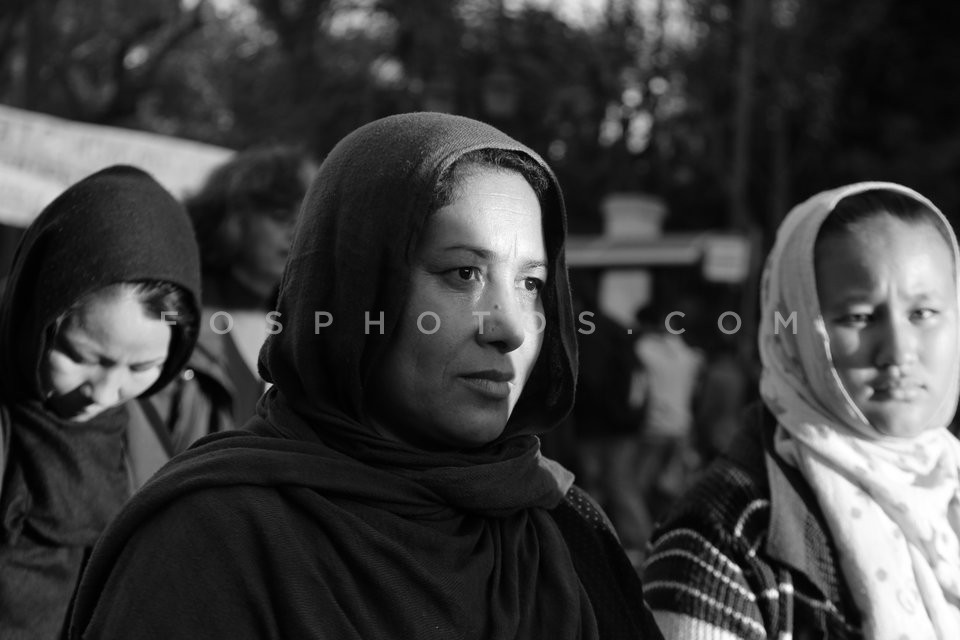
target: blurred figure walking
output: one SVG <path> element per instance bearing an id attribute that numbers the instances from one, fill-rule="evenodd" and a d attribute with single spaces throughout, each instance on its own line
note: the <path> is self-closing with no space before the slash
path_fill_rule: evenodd
<path id="1" fill-rule="evenodd" d="M 609 516 L 631 560 L 638 564 L 653 525 L 636 482 L 636 470 L 638 462 L 638 439 L 642 417 L 641 405 L 631 403 L 631 390 L 640 365 L 633 352 L 632 341 L 627 329 L 601 312 L 596 305 L 588 301 L 593 297 L 581 290 L 575 292 L 575 310 L 582 321 L 578 326 L 579 363 L 580 371 L 573 414 L 577 443 L 581 486 L 600 503 Z"/>
<path id="2" fill-rule="evenodd" d="M 704 356 L 700 351 L 688 345 L 680 333 L 668 330 L 668 314 L 674 311 L 669 305 L 655 303 L 640 310 L 638 317 L 641 327 L 641 335 L 635 343 L 635 352 L 645 378 L 643 398 L 644 411 L 638 470 L 640 490 L 655 517 L 682 493 L 699 463 L 693 440 L 694 400 L 704 365 Z"/>

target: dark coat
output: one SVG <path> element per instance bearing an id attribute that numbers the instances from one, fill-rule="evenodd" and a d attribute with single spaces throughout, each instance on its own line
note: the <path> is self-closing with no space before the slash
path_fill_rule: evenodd
<path id="1" fill-rule="evenodd" d="M 648 601 L 653 611 L 672 612 L 698 619 L 742 639 L 791 637 L 799 639 L 827 638 L 860 639 L 860 616 L 842 574 L 836 549 L 812 490 L 797 470 L 786 465 L 772 450 L 773 418 L 759 402 L 747 411 L 747 423 L 727 452 L 713 463 L 654 534 L 644 572 Z M 771 509 L 777 508 L 777 496 L 770 496 L 766 453 L 783 470 L 789 485 L 781 490 L 795 492 L 805 510 L 790 512 L 789 526 L 771 529 Z"/>

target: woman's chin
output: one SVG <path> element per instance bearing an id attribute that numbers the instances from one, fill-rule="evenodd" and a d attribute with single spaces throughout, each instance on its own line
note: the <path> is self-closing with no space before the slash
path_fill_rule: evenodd
<path id="1" fill-rule="evenodd" d="M 903 438 L 915 437 L 928 429 L 929 420 L 917 408 L 908 406 L 891 406 L 864 412 L 865 416 L 872 427 L 880 434 L 884 436 Z"/>

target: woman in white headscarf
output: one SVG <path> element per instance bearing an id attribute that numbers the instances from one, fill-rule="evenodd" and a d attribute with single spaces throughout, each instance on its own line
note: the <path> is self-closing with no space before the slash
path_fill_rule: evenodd
<path id="1" fill-rule="evenodd" d="M 738 440 L 691 491 L 655 535 L 645 575 L 647 597 L 667 638 L 797 638 L 944 639 L 960 637 L 960 443 L 946 430 L 957 406 L 960 371 L 958 320 L 957 241 L 948 221 L 930 201 L 910 189 L 892 183 L 860 183 L 819 194 L 793 209 L 780 227 L 763 276 L 760 339 L 763 405 L 754 410 Z"/>

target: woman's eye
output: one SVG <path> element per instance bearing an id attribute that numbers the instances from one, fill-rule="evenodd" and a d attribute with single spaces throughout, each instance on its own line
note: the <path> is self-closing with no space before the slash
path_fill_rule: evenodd
<path id="1" fill-rule="evenodd" d="M 849 313 L 838 318 L 838 323 L 845 326 L 861 326 L 866 324 L 871 320 L 871 315 L 867 313 Z"/>
<path id="2" fill-rule="evenodd" d="M 938 310 L 930 308 L 922 308 L 924 309 L 919 309 L 912 312 L 911 316 L 913 320 L 918 320 L 922 321 L 929 320 L 935 318 L 939 314 Z"/>
<path id="3" fill-rule="evenodd" d="M 458 290 L 467 290 L 476 286 L 482 279 L 482 274 L 479 267 L 469 266 L 448 269 L 443 271 L 441 275 L 448 285 Z"/>
<path id="4" fill-rule="evenodd" d="M 143 373 L 151 371 L 161 366 L 163 363 L 148 363 L 150 364 L 134 365 L 129 368 L 134 373 Z"/>
<path id="5" fill-rule="evenodd" d="M 541 292 L 544 287 L 544 281 L 538 278 L 533 277 L 529 277 L 524 279 L 524 286 L 527 291 L 537 293 Z"/>
<path id="6" fill-rule="evenodd" d="M 475 267 L 460 267 L 457 269 L 457 273 L 460 278 L 464 280 L 478 279 L 479 273 L 479 269 Z"/>
<path id="7" fill-rule="evenodd" d="M 61 347 L 54 347 L 53 351 L 60 353 L 76 365 L 92 366 L 96 364 L 95 360 L 86 358 L 86 357 L 68 346 L 67 348 Z"/>

